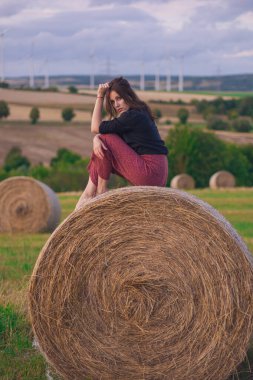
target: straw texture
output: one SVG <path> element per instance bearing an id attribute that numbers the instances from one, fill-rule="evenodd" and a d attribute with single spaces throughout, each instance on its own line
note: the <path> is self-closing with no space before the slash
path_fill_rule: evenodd
<path id="1" fill-rule="evenodd" d="M 195 182 L 193 178 L 189 175 L 184 173 L 182 174 L 180 174 L 172 178 L 170 185 L 171 188 L 178 189 L 191 189 L 195 188 Z"/>
<path id="2" fill-rule="evenodd" d="M 219 171 L 217 172 L 211 176 L 209 183 L 209 187 L 213 189 L 222 188 L 228 188 L 235 187 L 235 177 L 230 172 L 226 171 Z"/>
<path id="3" fill-rule="evenodd" d="M 31 278 L 29 293 L 29 306 L 31 323 L 42 352 L 50 364 L 66 379 L 121 379 L 225 380 L 243 359 L 253 328 L 253 262 L 247 248 L 233 228 L 218 212 L 202 201 L 179 190 L 153 187 L 128 187 L 109 192 L 88 202 L 83 208 L 71 214 L 53 234 L 41 252 Z"/>
<path id="4" fill-rule="evenodd" d="M 29 177 L 13 177 L 0 182 L 0 232 L 50 232 L 54 230 L 59 223 L 61 210 L 60 208 L 60 204 L 56 195 L 48 186 L 41 182 Z"/>

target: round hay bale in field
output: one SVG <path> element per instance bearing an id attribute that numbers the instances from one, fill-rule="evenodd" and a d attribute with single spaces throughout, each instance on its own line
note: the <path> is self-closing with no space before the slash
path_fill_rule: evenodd
<path id="1" fill-rule="evenodd" d="M 84 207 L 72 213 L 53 234 L 41 252 L 34 269 L 29 288 L 29 307 L 32 326 L 41 350 L 48 361 L 64 379 L 134 379 L 215 380 L 226 379 L 244 358 L 253 328 L 253 263 L 246 246 L 228 222 L 215 209 L 198 199 L 178 190 L 154 187 L 129 187 L 111 191 L 87 202 Z"/>
<path id="2" fill-rule="evenodd" d="M 191 189 L 195 188 L 195 182 L 193 178 L 189 175 L 184 173 L 182 174 L 176 175 L 176 176 L 172 178 L 170 185 L 171 188 L 178 189 Z"/>
<path id="3" fill-rule="evenodd" d="M 29 177 L 23 177 L 13 177 L 0 182 L 0 212 L 1 216 L 0 221 L 0 232 L 49 232 L 54 230 L 59 223 L 61 210 L 57 196 L 48 186 L 41 182 Z"/>
<path id="4" fill-rule="evenodd" d="M 235 177 L 230 172 L 226 171 L 219 171 L 217 172 L 211 176 L 209 183 L 209 187 L 212 189 L 223 188 L 228 188 L 235 187 Z"/>

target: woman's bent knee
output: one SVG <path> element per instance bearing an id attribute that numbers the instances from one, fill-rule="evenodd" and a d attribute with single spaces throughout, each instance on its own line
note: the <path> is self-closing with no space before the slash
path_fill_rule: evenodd
<path id="1" fill-rule="evenodd" d="M 114 143 L 119 141 L 123 141 L 122 140 L 117 134 L 103 134 L 102 136 L 102 133 L 99 137 L 102 141 L 109 144 L 110 146 L 110 143 Z"/>

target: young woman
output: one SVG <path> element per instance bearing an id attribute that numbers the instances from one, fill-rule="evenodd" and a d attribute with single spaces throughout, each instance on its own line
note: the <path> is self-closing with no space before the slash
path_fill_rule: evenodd
<path id="1" fill-rule="evenodd" d="M 111 82 L 99 85 L 96 101 L 92 117 L 91 128 L 91 132 L 96 133 L 93 142 L 93 151 L 90 162 L 88 166 L 89 176 L 89 180 L 87 185 L 76 206 L 77 210 L 88 199 L 102 193 L 106 192 L 109 179 L 111 173 L 115 173 L 123 177 L 133 185 L 160 186 L 166 186 L 167 178 L 168 174 L 167 149 L 162 141 L 150 109 L 146 103 L 140 100 L 126 79 L 120 77 L 112 80 Z M 110 117 L 110 121 L 102 121 L 102 112 L 104 97 L 106 98 L 106 110 Z"/>

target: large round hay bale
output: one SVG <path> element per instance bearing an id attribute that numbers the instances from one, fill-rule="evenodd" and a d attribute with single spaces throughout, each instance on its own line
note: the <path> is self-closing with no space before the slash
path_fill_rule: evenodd
<path id="1" fill-rule="evenodd" d="M 54 230 L 59 223 L 61 210 L 59 201 L 55 193 L 48 186 L 41 182 L 29 177 L 13 177 L 0 182 L 0 212 L 1 216 L 0 221 L 0 232 L 49 232 Z"/>
<path id="2" fill-rule="evenodd" d="M 108 192 L 85 204 L 83 208 L 71 214 L 49 239 L 39 256 L 31 278 L 29 293 L 29 307 L 32 326 L 41 350 L 48 361 L 65 379 L 134 379 L 215 380 L 226 379 L 244 358 L 253 328 L 253 273 L 252 260 L 247 248 L 230 224 L 215 210 L 205 203 L 192 196 L 178 190 L 153 187 L 128 187 Z"/>
<path id="3" fill-rule="evenodd" d="M 170 185 L 171 188 L 178 189 L 191 189 L 195 188 L 195 183 L 194 178 L 189 175 L 184 173 L 182 174 L 176 175 L 176 176 L 172 178 Z"/>
<path id="4" fill-rule="evenodd" d="M 219 171 L 217 172 L 211 176 L 209 183 L 209 187 L 212 189 L 223 188 L 228 188 L 235 187 L 235 177 L 230 172 L 226 171 Z"/>

